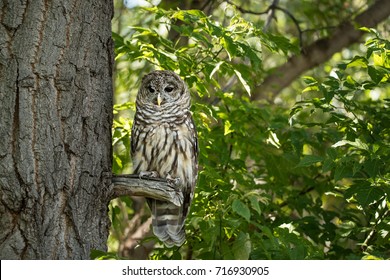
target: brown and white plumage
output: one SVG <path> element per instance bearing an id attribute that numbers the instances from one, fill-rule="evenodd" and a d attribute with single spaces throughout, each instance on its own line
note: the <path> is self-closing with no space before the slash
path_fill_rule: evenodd
<path id="1" fill-rule="evenodd" d="M 170 71 L 154 71 L 144 77 L 137 96 L 136 105 L 136 112 L 132 130 L 131 151 L 133 163 L 134 173 L 156 172 L 160 178 L 179 179 L 178 184 L 182 189 L 184 197 L 183 205 L 179 207 L 169 202 L 148 199 L 148 203 L 152 213 L 152 222 L 154 234 L 169 247 L 182 245 L 185 240 L 184 224 L 192 200 L 197 179 L 198 165 L 198 154 L 197 135 L 190 111 L 190 94 L 186 84 L 178 75 Z"/>

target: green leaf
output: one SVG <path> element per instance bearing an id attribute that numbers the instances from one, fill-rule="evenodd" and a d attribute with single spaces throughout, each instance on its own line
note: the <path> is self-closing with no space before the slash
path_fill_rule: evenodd
<path id="1" fill-rule="evenodd" d="M 281 51 L 286 54 L 290 52 L 297 53 L 299 52 L 299 49 L 297 45 L 292 44 L 288 38 L 283 36 L 276 35 L 273 33 L 269 32 L 265 34 L 263 39 L 267 38 L 267 40 L 264 40 L 263 43 L 266 46 L 271 50 L 274 51 Z"/>
<path id="2" fill-rule="evenodd" d="M 235 199 L 232 204 L 232 208 L 234 212 L 235 212 L 239 215 L 246 219 L 246 221 L 250 222 L 250 215 L 251 217 L 250 210 L 244 203 L 237 199 Z"/>
<path id="3" fill-rule="evenodd" d="M 349 166 L 345 164 L 340 164 L 336 166 L 334 176 L 334 180 L 337 181 L 338 181 L 344 178 L 348 178 L 352 177 L 352 168 Z"/>
<path id="4" fill-rule="evenodd" d="M 124 46 L 124 38 L 118 34 L 114 32 L 112 32 L 112 37 L 114 41 L 115 45 L 115 50 L 117 50 Z"/>
<path id="5" fill-rule="evenodd" d="M 347 64 L 347 68 L 354 67 L 361 67 L 366 68 L 368 64 L 368 60 L 364 57 L 360 56 L 355 56 L 351 62 Z"/>
<path id="6" fill-rule="evenodd" d="M 234 69 L 234 71 L 237 76 L 247 92 L 250 97 L 251 95 L 251 91 L 250 87 L 246 81 L 242 76 L 241 72 L 240 72 L 236 69 Z"/>
<path id="7" fill-rule="evenodd" d="M 224 62 L 225 61 L 219 61 L 215 66 L 209 76 L 209 78 L 213 78 L 211 77 L 218 71 L 220 67 Z"/>
<path id="8" fill-rule="evenodd" d="M 364 162 L 364 168 L 365 172 L 367 172 L 371 178 L 375 178 L 378 174 L 380 172 L 381 166 L 382 168 L 384 163 L 380 162 L 382 161 L 376 160 L 366 160 L 368 161 Z"/>
<path id="9" fill-rule="evenodd" d="M 347 145 L 350 145 L 356 148 L 369 151 L 369 148 L 367 144 L 362 142 L 361 140 L 357 138 L 355 141 L 343 140 L 339 141 L 331 146 L 334 148 L 339 147 Z"/>
<path id="10" fill-rule="evenodd" d="M 257 196 L 255 196 L 251 195 L 250 197 L 249 195 L 249 199 L 252 209 L 254 209 L 260 216 L 261 214 L 261 210 L 259 204 L 259 202 Z"/>
<path id="11" fill-rule="evenodd" d="M 232 59 L 232 58 L 236 56 L 237 54 L 237 46 L 235 45 L 233 40 L 228 36 L 224 36 L 224 37 L 220 39 L 221 45 L 224 47 L 228 54 L 230 62 Z"/>
<path id="12" fill-rule="evenodd" d="M 334 168 L 334 163 L 332 159 L 327 158 L 327 160 L 326 158 L 323 164 L 323 169 L 322 167 L 323 172 L 327 172 L 331 170 L 332 170 L 333 166 Z"/>
<path id="13" fill-rule="evenodd" d="M 266 143 L 268 143 L 274 146 L 279 149 L 281 146 L 280 141 L 277 136 L 273 131 L 269 131 L 269 136 L 267 140 L 266 139 Z"/>
<path id="14" fill-rule="evenodd" d="M 364 208 L 371 204 L 376 202 L 380 199 L 385 195 L 385 193 L 381 187 L 373 186 L 366 184 L 360 184 L 351 187 L 346 191 L 345 196 L 346 198 L 354 196 L 360 205 Z"/>
<path id="15" fill-rule="evenodd" d="M 310 76 L 303 76 L 303 78 L 302 78 L 305 84 L 310 85 L 308 86 L 316 85 L 318 84 L 317 80 L 314 78 Z"/>
<path id="16" fill-rule="evenodd" d="M 346 81 L 344 85 L 348 88 L 353 89 L 354 89 L 355 85 L 357 84 L 356 82 L 351 75 L 348 75 L 346 79 Z"/>
<path id="17" fill-rule="evenodd" d="M 383 78 L 384 76 L 384 74 L 380 71 L 376 69 L 376 68 L 372 66 L 368 66 L 368 70 L 367 70 L 369 75 L 372 80 L 373 81 L 377 84 L 379 84 Z"/>
<path id="18" fill-rule="evenodd" d="M 310 87 L 306 87 L 306 88 L 302 90 L 302 93 L 313 91 L 318 91 L 319 89 L 319 87 L 317 86 L 308 86 Z"/>
<path id="19" fill-rule="evenodd" d="M 259 70 L 262 62 L 260 58 L 259 59 L 260 52 L 255 50 L 249 46 L 245 44 L 241 44 L 241 42 L 239 45 L 242 49 L 243 50 L 243 54 L 241 56 L 249 58 L 253 67 L 254 67 L 254 70 Z"/>
<path id="20" fill-rule="evenodd" d="M 234 254 L 233 256 L 232 248 L 231 244 L 226 242 L 222 242 L 222 244 L 220 244 L 221 248 L 221 253 L 223 257 L 224 260 L 231 260 L 235 259 Z"/>
<path id="21" fill-rule="evenodd" d="M 233 249 L 234 258 L 237 260 L 248 260 L 251 252 L 251 240 L 249 234 L 244 232 L 240 231 L 233 245 L 232 251 Z"/>
<path id="22" fill-rule="evenodd" d="M 94 249 L 90 251 L 90 259 L 95 260 L 119 260 L 120 258 L 117 254 L 113 253 L 109 253 L 104 251 L 96 250 L 95 251 Z"/>
<path id="23" fill-rule="evenodd" d="M 180 20 L 188 23 L 197 22 L 201 19 L 207 18 L 206 17 L 206 16 L 202 11 L 198 10 L 180 10 L 175 12 L 174 12 L 171 17 L 171 18 Z"/>
<path id="24" fill-rule="evenodd" d="M 326 152 L 330 159 L 335 160 L 338 158 L 338 154 L 336 149 L 332 148 L 328 148 Z"/>
<path id="25" fill-rule="evenodd" d="M 230 134 L 231 133 L 235 131 L 232 129 L 231 128 L 231 124 L 229 120 L 226 120 L 224 126 L 224 135 Z"/>
<path id="26" fill-rule="evenodd" d="M 123 168 L 122 161 L 119 156 L 118 157 L 115 153 L 113 156 L 113 169 L 114 173 L 119 173 L 122 169 Z"/>
<path id="27" fill-rule="evenodd" d="M 373 57 L 374 65 L 377 66 L 384 66 L 387 59 L 386 54 L 384 53 L 373 53 Z"/>
<path id="28" fill-rule="evenodd" d="M 182 256 L 180 252 L 177 250 L 175 250 L 170 258 L 172 260 L 182 260 Z"/>
<path id="29" fill-rule="evenodd" d="M 301 160 L 296 167 L 305 167 L 310 166 L 316 163 L 321 162 L 324 160 L 323 157 L 318 156 L 314 155 L 305 155 Z"/>

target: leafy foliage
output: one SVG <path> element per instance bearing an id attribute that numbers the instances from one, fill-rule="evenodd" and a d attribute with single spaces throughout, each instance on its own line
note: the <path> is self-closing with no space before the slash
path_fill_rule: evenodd
<path id="1" fill-rule="evenodd" d="M 263 63 L 264 50 L 282 56 L 297 52 L 297 46 L 285 37 L 265 32 L 234 12 L 224 25 L 198 10 L 170 10 L 154 7 L 142 9 L 144 18 L 149 20 L 149 27 L 131 26 L 127 36 L 113 34 L 119 70 L 117 74 L 117 91 L 136 87 L 138 77 L 154 68 L 174 70 L 187 82 L 193 93 L 193 112 L 199 136 L 201 170 L 195 196 L 187 222 L 187 243 L 180 249 L 155 246 L 151 259 L 339 259 L 390 258 L 390 166 L 390 122 L 388 85 L 390 76 L 390 42 L 384 39 L 374 30 L 364 29 L 371 35 L 365 44 L 366 50 L 351 59 L 335 66 L 325 78 L 307 76 L 303 78 L 306 85 L 293 108 L 287 105 L 292 101 L 276 105 L 265 101 L 256 103 L 250 101 L 251 90 L 257 86 L 266 74 Z M 131 119 L 134 108 L 134 90 L 130 98 L 116 104 L 114 109 L 117 116 L 113 130 L 114 158 L 114 173 L 128 172 Z M 111 208 L 113 226 L 109 244 L 114 247 L 125 230 L 123 221 L 134 215 L 131 199 L 113 201 Z"/>

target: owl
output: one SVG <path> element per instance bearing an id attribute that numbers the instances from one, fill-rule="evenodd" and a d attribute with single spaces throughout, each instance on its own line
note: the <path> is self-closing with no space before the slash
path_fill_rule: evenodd
<path id="1" fill-rule="evenodd" d="M 169 202 L 152 199 L 147 199 L 152 215 L 152 225 L 154 234 L 168 247 L 181 246 L 185 241 L 185 230 L 184 225 L 194 193 L 198 170 L 198 149 L 197 134 L 190 110 L 190 93 L 186 84 L 178 75 L 171 71 L 154 71 L 144 76 L 136 100 L 136 111 L 132 129 L 131 146 L 131 154 L 133 162 L 133 170 L 135 174 L 144 174 L 174 180 L 176 186 L 180 187 L 184 196 L 183 204 L 179 207 Z"/>

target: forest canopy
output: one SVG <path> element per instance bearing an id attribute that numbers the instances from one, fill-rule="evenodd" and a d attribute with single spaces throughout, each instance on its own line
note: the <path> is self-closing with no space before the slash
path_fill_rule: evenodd
<path id="1" fill-rule="evenodd" d="M 110 253 L 93 252 L 93 258 L 210 259 L 390 259 L 390 88 L 390 46 L 388 29 L 390 9 L 384 1 L 294 1 L 170 1 L 128 8 L 119 0 L 115 4 L 115 16 L 112 22 L 116 59 L 114 82 L 115 94 L 113 137 L 113 172 L 117 174 L 132 173 L 130 150 L 131 127 L 135 108 L 134 101 L 142 76 L 155 69 L 173 70 L 185 80 L 191 91 L 193 116 L 198 130 L 201 166 L 194 199 L 186 224 L 187 242 L 180 248 L 165 248 L 150 232 L 150 213 L 143 199 L 124 197 L 112 201 L 109 208 L 112 226 L 108 244 Z"/>

